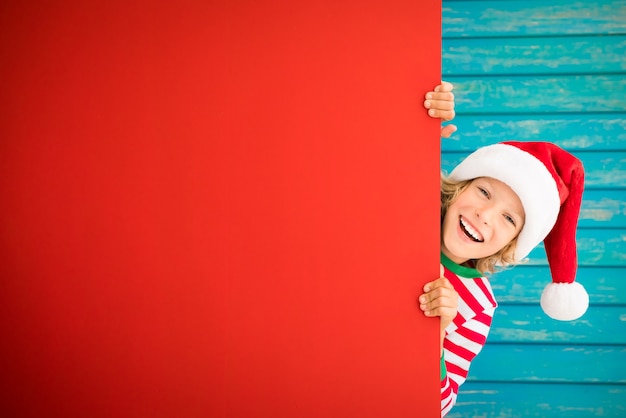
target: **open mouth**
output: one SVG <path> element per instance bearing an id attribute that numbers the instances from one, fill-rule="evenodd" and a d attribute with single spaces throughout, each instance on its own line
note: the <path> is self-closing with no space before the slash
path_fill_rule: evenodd
<path id="1" fill-rule="evenodd" d="M 482 242 L 485 240 L 479 232 L 472 228 L 472 226 L 465 222 L 463 218 L 461 216 L 460 220 L 460 224 L 461 228 L 466 235 L 471 239 L 476 242 Z"/>

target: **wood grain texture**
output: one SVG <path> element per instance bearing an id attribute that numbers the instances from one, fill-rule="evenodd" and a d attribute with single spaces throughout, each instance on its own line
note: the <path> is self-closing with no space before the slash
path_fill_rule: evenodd
<path id="1" fill-rule="evenodd" d="M 442 53 L 443 67 L 447 70 L 443 77 L 459 75 L 470 76 L 524 74 L 599 74 L 626 71 L 626 35 L 600 36 L 589 36 L 554 37 L 494 38 L 458 38 L 444 40 Z"/>
<path id="2" fill-rule="evenodd" d="M 443 32 L 444 38 L 455 37 L 464 37 L 540 36 L 594 34 L 626 34 L 626 0 L 567 1 L 554 0 L 550 1 L 533 0 L 531 1 L 444 1 L 442 10 Z"/>
<path id="3" fill-rule="evenodd" d="M 540 113 L 624 112 L 626 108 L 626 77 L 620 74 L 605 74 L 601 75 L 560 75 L 522 76 L 512 75 L 493 77 L 473 78 L 449 75 L 446 79 L 455 85 L 456 104 L 459 114 L 495 114 Z"/>
<path id="4" fill-rule="evenodd" d="M 576 239 L 578 254 L 578 264 L 582 266 L 609 266 L 614 267 L 623 266 L 626 262 L 626 229 L 612 228 L 606 229 L 587 228 L 578 230 Z M 529 255 L 528 265 L 542 265 L 547 263 L 543 244 L 539 244 Z"/>
<path id="5" fill-rule="evenodd" d="M 626 0 L 554 0 L 508 1 L 443 0 L 443 79 L 455 84 L 457 133 L 442 142 L 442 169 L 448 172 L 467 155 L 479 147 L 507 140 L 550 141 L 574 153 L 585 165 L 586 181 L 577 235 L 579 263 L 576 280 L 585 286 L 590 296 L 590 308 L 581 319 L 568 322 L 555 321 L 546 316 L 539 305 L 541 291 L 552 280 L 542 244 L 532 251 L 527 263 L 494 274 L 490 279 L 498 305 L 486 346 L 471 365 L 468 381 L 462 386 L 457 403 L 448 417 L 510 418 L 515 417 L 626 417 L 626 176 Z"/>
<path id="6" fill-rule="evenodd" d="M 555 113 L 540 113 L 469 115 L 464 115 L 465 107 L 458 104 L 456 111 L 460 113 L 453 122 L 458 126 L 458 130 L 453 137 L 442 142 L 442 148 L 443 152 L 462 151 L 471 151 L 479 147 L 505 140 L 516 140 L 527 141 L 546 140 L 572 151 L 578 150 L 601 151 L 626 150 L 626 106 L 623 112 L 602 113 L 598 112 L 588 112 L 571 114 Z M 456 95 L 464 95 L 459 90 Z M 454 87 L 460 89 L 461 85 Z M 529 107 L 528 112 L 533 110 Z"/>
<path id="7" fill-rule="evenodd" d="M 509 304 L 523 304 L 538 305 L 541 294 L 546 285 L 551 282 L 549 267 L 545 265 L 528 266 L 521 265 L 514 268 L 502 271 L 491 276 L 490 281 L 496 298 L 501 306 Z M 576 280 L 584 286 L 589 294 L 591 304 L 599 306 L 626 306 L 626 266 L 609 267 L 587 266 L 579 266 Z"/>
<path id="8" fill-rule="evenodd" d="M 487 343 L 522 343 L 526 344 L 547 343 L 572 344 L 593 344 L 622 345 L 626 344 L 626 313 L 622 305 L 614 306 L 592 306 L 580 319 L 573 321 L 554 321 L 543 312 L 538 304 L 527 305 L 523 304 L 508 304 L 499 306 L 493 321 L 493 325 Z M 536 359 L 519 357 L 518 361 L 534 363 Z M 595 361 L 591 356 L 588 361 Z M 544 373 L 551 373 L 546 369 Z M 586 377 L 581 374 L 580 379 Z"/>
<path id="9" fill-rule="evenodd" d="M 619 384 L 594 384 L 522 383 L 485 382 L 481 383 L 467 382 L 461 389 L 456 407 L 452 411 L 446 418 L 490 417 L 499 418 L 547 418 L 556 417 L 575 418 L 608 417 L 623 418 L 626 414 L 626 408 L 624 402 L 626 398 L 626 386 Z"/>
<path id="10" fill-rule="evenodd" d="M 541 344 L 488 344 L 476 360 L 475 365 L 479 366 L 468 381 L 512 382 L 553 382 L 626 384 L 626 365 L 621 361 L 626 355 L 626 348 L 622 346 L 616 346 Z M 615 367 L 597 367 L 597 364 L 611 364 Z M 534 359 L 527 362 L 518 360 L 523 358 Z M 501 365 L 505 367 L 488 367 L 493 364 Z M 593 362 L 588 361 L 590 357 L 594 358 Z"/>
<path id="11" fill-rule="evenodd" d="M 626 228 L 626 190 L 622 189 L 612 189 L 609 194 L 604 190 L 599 190 L 587 189 L 583 194 L 583 200 L 581 210 L 579 216 L 579 228 L 596 227 L 622 228 Z"/>

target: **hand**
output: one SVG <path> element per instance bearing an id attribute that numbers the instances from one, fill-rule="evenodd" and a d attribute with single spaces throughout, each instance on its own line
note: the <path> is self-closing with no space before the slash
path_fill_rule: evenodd
<path id="1" fill-rule="evenodd" d="M 444 277 L 443 265 L 440 265 L 440 277 L 434 281 L 424 284 L 424 292 L 419 298 L 419 302 L 420 308 L 427 317 L 440 317 L 440 322 L 442 334 L 457 315 L 458 303 L 458 294 L 448 279 Z"/>
<path id="2" fill-rule="evenodd" d="M 453 85 L 448 82 L 442 81 L 442 83 L 434 88 L 434 90 L 426 93 L 425 98 L 424 107 L 428 109 L 429 116 L 440 119 L 443 121 L 449 121 L 455 118 L 454 103 Z M 458 129 L 454 124 L 449 124 L 441 128 L 441 137 L 448 138 Z"/>

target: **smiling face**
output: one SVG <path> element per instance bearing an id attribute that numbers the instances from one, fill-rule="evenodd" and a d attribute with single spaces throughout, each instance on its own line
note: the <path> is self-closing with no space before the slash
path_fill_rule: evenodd
<path id="1" fill-rule="evenodd" d="M 479 259 L 496 254 L 517 236 L 524 225 L 525 215 L 521 201 L 515 192 L 504 183 L 490 177 L 482 177 L 473 180 L 469 185 L 449 206 L 444 217 L 442 225 L 442 252 L 455 263 L 462 264 L 471 259 Z"/>

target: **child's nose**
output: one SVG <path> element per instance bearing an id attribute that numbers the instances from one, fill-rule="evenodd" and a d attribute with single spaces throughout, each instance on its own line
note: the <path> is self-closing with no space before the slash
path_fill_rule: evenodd
<path id="1" fill-rule="evenodd" d="M 482 207 L 477 208 L 476 213 L 478 220 L 486 225 L 488 225 L 491 223 L 491 219 L 493 214 L 493 209 L 488 206 L 484 206 Z"/>

